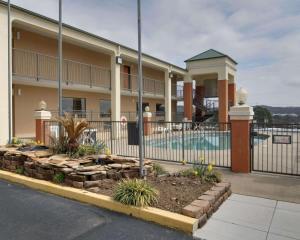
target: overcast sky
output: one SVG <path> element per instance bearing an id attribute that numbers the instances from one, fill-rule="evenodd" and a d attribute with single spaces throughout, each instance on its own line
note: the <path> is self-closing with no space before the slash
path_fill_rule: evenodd
<path id="1" fill-rule="evenodd" d="M 169 61 L 185 68 L 184 60 L 208 49 L 212 48 L 229 55 L 239 63 L 237 84 L 249 90 L 249 103 L 254 104 L 265 104 L 277 106 L 300 106 L 300 0 L 150 0 L 142 0 L 142 5 L 143 51 L 154 56 Z M 63 22 L 75 26 L 133 48 L 137 48 L 136 0 L 63 0 Z M 58 0 L 11 0 L 12 3 L 47 16 L 57 19 Z"/>

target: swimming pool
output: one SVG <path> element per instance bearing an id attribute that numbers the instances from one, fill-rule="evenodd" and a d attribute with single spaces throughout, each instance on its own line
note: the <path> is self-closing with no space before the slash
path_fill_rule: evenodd
<path id="1" fill-rule="evenodd" d="M 230 149 L 231 143 L 231 137 L 229 132 L 209 132 L 204 134 L 199 132 L 185 133 L 184 139 L 181 135 L 153 139 L 147 141 L 147 145 L 154 147 L 170 149 L 176 149 L 174 150 L 182 149 L 184 143 L 184 150 L 223 150 Z M 255 146 L 259 141 L 263 141 L 268 137 L 263 137 L 258 135 L 254 137 L 254 142 Z"/>

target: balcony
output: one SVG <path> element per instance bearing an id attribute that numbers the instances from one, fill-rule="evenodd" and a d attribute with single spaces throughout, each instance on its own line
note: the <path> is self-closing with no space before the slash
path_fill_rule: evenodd
<path id="1" fill-rule="evenodd" d="M 13 76 L 29 83 L 33 81 L 38 82 L 46 81 L 54 83 L 58 78 L 58 58 L 56 57 L 43 54 L 31 51 L 19 49 L 13 49 L 12 68 Z M 67 59 L 63 59 L 63 83 L 69 86 L 86 86 L 92 88 L 99 88 L 110 91 L 111 87 L 111 73 L 110 69 L 103 68 L 99 66 L 88 64 Z M 150 78 L 144 77 L 143 81 L 144 87 L 144 95 L 157 96 L 164 97 L 164 81 Z M 121 73 L 121 88 L 123 93 L 137 93 L 138 89 L 137 75 Z"/>
<path id="2" fill-rule="evenodd" d="M 144 94 L 148 94 L 158 96 L 164 96 L 165 89 L 164 82 L 165 81 L 153 79 L 152 78 L 144 77 L 143 80 L 143 90 Z M 128 93 L 138 92 L 138 76 L 133 74 L 121 73 L 121 88 L 123 92 Z"/>
<path id="3" fill-rule="evenodd" d="M 58 77 L 58 57 L 50 56 L 30 51 L 18 49 L 13 49 L 12 68 L 13 77 L 14 76 L 30 81 L 30 80 L 39 81 L 57 81 Z M 67 85 L 83 85 L 91 87 L 99 87 L 110 90 L 111 85 L 110 74 L 110 69 L 106 69 L 101 67 L 89 64 L 78 62 L 72 60 L 64 59 L 63 62 L 63 82 Z"/>

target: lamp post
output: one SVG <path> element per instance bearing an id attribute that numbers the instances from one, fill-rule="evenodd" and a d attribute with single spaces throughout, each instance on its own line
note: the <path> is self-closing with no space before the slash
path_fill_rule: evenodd
<path id="1" fill-rule="evenodd" d="M 62 0 L 59 0 L 59 24 L 58 43 L 58 57 L 59 61 L 58 68 L 58 94 L 59 112 L 59 116 L 62 116 L 63 112 L 62 114 Z"/>
<path id="2" fill-rule="evenodd" d="M 138 27 L 138 80 L 139 84 L 138 99 L 138 119 L 139 139 L 139 150 L 140 170 L 140 177 L 144 177 L 143 154 L 144 154 L 143 143 L 143 118 L 142 99 L 143 87 L 142 66 L 142 62 L 141 41 L 141 7 L 140 0 L 137 0 L 137 7 Z"/>
<path id="3" fill-rule="evenodd" d="M 8 15 L 8 57 L 8 142 L 11 143 L 12 137 L 12 88 L 11 69 L 11 11 L 10 0 L 8 0 L 8 9 L 7 7 Z"/>

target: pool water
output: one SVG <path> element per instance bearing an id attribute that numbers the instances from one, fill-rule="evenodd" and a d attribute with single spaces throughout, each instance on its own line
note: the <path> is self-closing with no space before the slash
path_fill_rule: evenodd
<path id="1" fill-rule="evenodd" d="M 231 137 L 229 132 L 220 132 L 218 133 L 207 133 L 203 134 L 199 133 L 189 133 L 184 136 L 184 150 L 222 150 L 230 149 L 231 143 Z M 153 147 L 165 148 L 178 150 L 182 149 L 182 136 L 173 136 L 169 137 L 166 137 L 147 141 L 147 144 Z M 254 142 L 255 146 L 258 142 L 266 140 L 266 138 L 259 136 L 254 136 Z"/>

